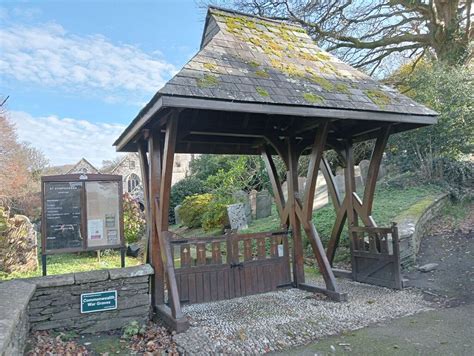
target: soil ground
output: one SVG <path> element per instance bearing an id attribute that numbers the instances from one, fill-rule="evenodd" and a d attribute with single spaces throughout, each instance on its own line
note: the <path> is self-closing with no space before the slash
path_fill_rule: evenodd
<path id="1" fill-rule="evenodd" d="M 286 352 L 279 355 L 444 355 L 473 355 L 474 345 L 474 223 L 474 206 L 470 205 L 464 219 L 456 223 L 449 216 L 442 217 L 434 223 L 430 234 L 423 238 L 416 264 L 420 266 L 429 263 L 439 263 L 438 267 L 433 272 L 423 273 L 415 269 L 404 274 L 409 280 L 409 285 L 422 291 L 426 300 L 433 302 L 434 310 L 378 324 L 342 335 L 328 338 L 309 345 Z"/>

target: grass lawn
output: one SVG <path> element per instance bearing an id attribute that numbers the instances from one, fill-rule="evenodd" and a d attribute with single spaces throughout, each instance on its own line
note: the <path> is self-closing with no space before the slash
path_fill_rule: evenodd
<path id="1" fill-rule="evenodd" d="M 426 185 L 424 186 L 401 188 L 390 188 L 378 187 L 375 194 L 374 201 L 373 216 L 376 222 L 380 226 L 389 226 L 394 219 L 415 204 L 421 202 L 423 206 L 427 206 L 433 199 L 443 193 L 440 187 L 432 185 Z M 334 209 L 331 203 L 313 213 L 313 221 L 325 246 L 330 237 L 331 232 L 336 216 Z M 241 232 L 256 232 L 269 231 L 279 229 L 280 223 L 276 209 L 273 209 L 272 215 L 266 218 L 253 221 L 247 230 Z M 348 247 L 346 234 L 347 230 L 347 225 L 343 232 L 341 243 L 341 248 L 336 256 L 336 262 L 347 258 L 349 252 L 348 248 L 344 249 L 344 246 Z M 363 196 L 361 191 L 358 196 Z"/>
<path id="2" fill-rule="evenodd" d="M 410 187 L 405 189 L 397 188 L 377 188 L 374 200 L 373 217 L 379 226 L 389 225 L 393 220 L 396 217 L 416 203 L 422 200 L 431 202 L 433 198 L 439 195 L 443 192 L 439 187 L 431 185 L 416 187 Z M 335 212 L 331 203 L 313 213 L 313 220 L 323 241 L 328 240 L 335 218 Z M 242 232 L 258 232 L 279 229 L 279 219 L 275 208 L 271 216 L 263 219 L 255 220 L 251 223 L 248 229 Z"/>
<path id="3" fill-rule="evenodd" d="M 102 255 L 99 263 L 96 252 L 74 253 L 70 254 L 52 255 L 47 257 L 47 275 L 63 274 L 75 272 L 79 272 L 102 269 L 115 268 L 120 267 L 120 253 L 115 251 Z M 41 261 L 39 258 L 39 266 L 36 271 L 20 273 L 14 272 L 16 273 L 7 274 L 3 272 L 0 272 L 0 280 L 5 280 L 17 278 L 24 278 L 42 276 Z M 140 259 L 134 258 L 126 257 L 125 266 L 133 266 L 141 264 Z"/>

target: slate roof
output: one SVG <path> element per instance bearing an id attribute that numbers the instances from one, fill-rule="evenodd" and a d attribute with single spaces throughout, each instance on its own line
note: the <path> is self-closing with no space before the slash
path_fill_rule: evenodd
<path id="1" fill-rule="evenodd" d="M 319 48 L 301 26 L 297 24 L 250 16 L 217 8 L 209 7 L 200 51 L 158 92 L 157 96 L 169 96 L 192 97 L 256 103 L 263 103 L 370 111 L 375 111 L 432 116 L 436 113 L 346 64 L 335 57 Z"/>

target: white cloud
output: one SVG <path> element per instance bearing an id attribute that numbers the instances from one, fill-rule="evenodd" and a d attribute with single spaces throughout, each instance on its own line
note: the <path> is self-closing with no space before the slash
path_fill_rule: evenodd
<path id="1" fill-rule="evenodd" d="M 28 113 L 20 111 L 9 111 L 9 118 L 15 123 L 20 140 L 30 143 L 34 147 L 41 150 L 50 161 L 51 165 L 73 164 L 83 157 L 87 159 L 93 164 L 100 167 L 103 160 L 112 159 L 117 156 L 115 149 L 112 145 L 115 140 L 120 134 L 124 130 L 125 126 L 117 124 L 99 123 L 93 123 L 89 121 L 70 118 L 59 118 L 56 116 L 34 117 Z"/>
<path id="2" fill-rule="evenodd" d="M 165 81 L 176 72 L 176 68 L 171 64 L 161 59 L 159 53 L 148 54 L 137 47 L 125 44 L 114 44 L 102 35 L 80 36 L 68 33 L 62 26 L 53 23 L 39 26 L 33 26 L 13 25 L 0 30 L 0 73 L 23 82 L 32 83 L 55 88 L 61 87 L 73 91 L 80 91 L 93 89 L 111 92 L 124 90 L 132 92 L 153 93 L 163 85 Z"/>

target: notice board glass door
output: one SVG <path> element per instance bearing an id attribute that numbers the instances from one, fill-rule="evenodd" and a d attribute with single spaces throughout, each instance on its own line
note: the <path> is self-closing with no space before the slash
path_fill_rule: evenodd
<path id="1" fill-rule="evenodd" d="M 87 215 L 87 247 L 99 247 L 104 246 L 111 247 L 120 245 L 120 232 L 119 189 L 119 182 L 106 182 L 94 181 L 92 182 L 85 182 Z"/>

